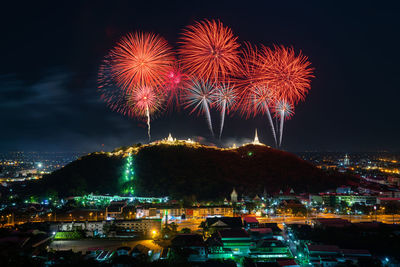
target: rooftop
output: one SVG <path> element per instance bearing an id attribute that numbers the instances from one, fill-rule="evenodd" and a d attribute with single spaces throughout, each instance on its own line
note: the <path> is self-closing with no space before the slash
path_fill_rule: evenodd
<path id="1" fill-rule="evenodd" d="M 338 246 L 332 245 L 317 245 L 307 244 L 307 249 L 311 252 L 327 252 L 338 253 L 340 252 L 340 248 Z"/>
<path id="2" fill-rule="evenodd" d="M 241 229 L 234 229 L 236 230 L 231 229 L 229 230 L 225 230 L 219 231 L 219 236 L 222 238 L 249 238 L 249 235 L 245 230 Z"/>
<path id="3" fill-rule="evenodd" d="M 179 247 L 201 247 L 205 246 L 205 243 L 203 239 L 200 235 L 196 234 L 177 234 L 172 240 L 171 242 L 172 246 Z"/>
<path id="4" fill-rule="evenodd" d="M 256 217 L 252 216 L 248 216 L 244 218 L 244 221 L 247 223 L 259 223 L 259 222 Z"/>
<path id="5" fill-rule="evenodd" d="M 234 228 L 241 228 L 243 224 L 242 223 L 242 219 L 239 217 L 216 217 L 212 218 L 207 218 L 206 220 L 206 224 L 210 227 L 215 227 Z"/>
<path id="6" fill-rule="evenodd" d="M 267 234 L 272 233 L 272 229 L 270 228 L 256 228 L 248 230 L 252 233 Z"/>

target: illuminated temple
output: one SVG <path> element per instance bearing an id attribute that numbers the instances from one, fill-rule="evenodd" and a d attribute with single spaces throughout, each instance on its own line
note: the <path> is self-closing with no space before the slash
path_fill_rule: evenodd
<path id="1" fill-rule="evenodd" d="M 255 129 L 255 133 L 254 138 L 252 142 L 242 144 L 238 146 L 234 143 L 231 147 L 226 148 L 222 148 L 214 146 L 207 145 L 203 145 L 189 138 L 187 139 L 178 139 L 173 137 L 171 133 L 166 138 L 152 142 L 151 143 L 138 146 L 132 146 L 127 148 L 119 149 L 115 151 L 111 152 L 94 152 L 97 153 L 105 153 L 109 156 L 118 156 L 122 155 L 126 157 L 132 155 L 137 154 L 140 149 L 144 147 L 158 145 L 185 145 L 193 147 L 205 147 L 225 150 L 236 149 L 240 146 L 253 145 L 271 147 L 259 141 L 257 129 Z"/>

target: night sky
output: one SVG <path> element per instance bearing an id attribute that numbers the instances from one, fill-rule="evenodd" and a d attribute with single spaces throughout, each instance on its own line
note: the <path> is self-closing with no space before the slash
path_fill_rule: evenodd
<path id="1" fill-rule="evenodd" d="M 110 150 L 114 147 L 147 141 L 146 124 L 123 116 L 108 109 L 97 93 L 97 74 L 102 58 L 124 34 L 138 30 L 155 32 L 163 36 L 175 47 L 182 28 L 196 20 L 207 19 L 218 19 L 231 28 L 241 43 L 249 41 L 255 44 L 276 44 L 291 45 L 308 56 L 315 70 L 315 78 L 312 82 L 312 88 L 305 101 L 297 105 L 295 117 L 286 122 L 283 143 L 283 149 L 291 151 L 375 151 L 381 150 L 400 151 L 398 108 L 400 76 L 399 35 L 400 23 L 398 6 L 382 1 L 209 1 L 129 1 L 95 1 L 91 2 L 55 1 L 48 2 L 40 1 L 19 2 L 13 6 L 2 6 L 1 22 L 0 107 L 0 151 L 85 151 Z M 198 138 L 212 143 L 204 117 L 189 116 L 186 111 L 178 113 L 162 114 L 152 123 L 153 140 L 165 137 L 170 133 L 179 138 Z M 266 117 L 247 120 L 235 116 L 226 120 L 222 143 L 242 142 L 254 136 L 254 129 L 258 128 L 261 141 L 272 145 L 273 140 Z M 213 117 L 214 128 L 218 129 L 219 117 L 215 111 Z"/>

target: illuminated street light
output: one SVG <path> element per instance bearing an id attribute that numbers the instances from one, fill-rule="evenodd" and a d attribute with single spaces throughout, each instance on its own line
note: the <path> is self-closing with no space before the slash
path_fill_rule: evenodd
<path id="1" fill-rule="evenodd" d="M 152 230 L 151 234 L 153 239 L 156 237 L 158 233 L 157 230 Z"/>

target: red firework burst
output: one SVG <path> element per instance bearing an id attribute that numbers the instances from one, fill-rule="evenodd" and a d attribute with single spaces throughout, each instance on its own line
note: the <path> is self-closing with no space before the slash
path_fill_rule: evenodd
<path id="1" fill-rule="evenodd" d="M 183 72 L 179 66 L 180 65 L 175 65 L 168 70 L 165 76 L 164 91 L 167 98 L 167 110 L 169 109 L 173 109 L 174 103 L 177 109 L 178 107 L 179 109 L 181 94 L 182 94 L 182 90 L 187 84 L 188 86 L 189 77 L 184 73 Z"/>
<path id="2" fill-rule="evenodd" d="M 121 39 L 114 49 L 110 53 L 113 77 L 118 85 L 125 90 L 129 91 L 137 87 L 150 86 L 154 88 L 163 84 L 165 75 L 174 62 L 174 58 L 172 50 L 165 39 L 155 34 L 149 33 L 139 33 L 129 34 Z"/>
<path id="3" fill-rule="evenodd" d="M 127 95 L 127 102 L 131 110 L 134 115 L 140 118 L 146 118 L 160 110 L 161 110 L 162 106 L 162 98 L 160 94 L 155 90 L 151 87 L 147 86 L 143 86 L 134 90 L 131 94 Z"/>
<path id="4" fill-rule="evenodd" d="M 275 46 L 271 49 L 267 47 L 262 46 L 259 52 L 256 67 L 257 73 L 253 78 L 256 84 L 266 86 L 274 90 L 277 99 L 282 99 L 292 104 L 295 104 L 304 98 L 307 93 L 311 88 L 310 83 L 313 77 L 313 69 L 307 57 L 300 52 L 297 56 L 294 50 L 295 49 L 282 46 Z"/>
<path id="5" fill-rule="evenodd" d="M 253 46 L 249 43 L 245 43 L 244 49 L 241 51 L 240 64 L 240 74 L 236 82 L 239 89 L 240 96 L 237 108 L 240 110 L 241 115 L 246 115 L 247 118 L 251 115 L 257 115 L 261 111 L 260 106 L 262 100 L 266 100 L 273 97 L 273 93 L 271 89 L 264 85 L 257 83 L 257 77 L 259 73 L 259 62 L 260 58 L 258 52 L 257 47 Z"/>
<path id="6" fill-rule="evenodd" d="M 237 37 L 234 36 L 230 28 L 226 27 L 219 21 L 211 20 L 204 20 L 187 27 L 183 33 L 181 39 L 181 45 L 179 52 L 183 66 L 189 75 L 213 82 L 224 81 L 232 75 L 236 74 L 238 70 L 239 56 Z"/>
<path id="7" fill-rule="evenodd" d="M 247 101 L 246 102 L 245 110 L 248 116 L 251 114 L 254 116 L 261 114 L 263 115 L 268 113 L 274 102 L 275 98 L 275 96 L 274 91 L 267 87 L 261 86 L 257 86 L 253 88 L 252 88 L 251 92 L 247 95 L 248 97 Z"/>

